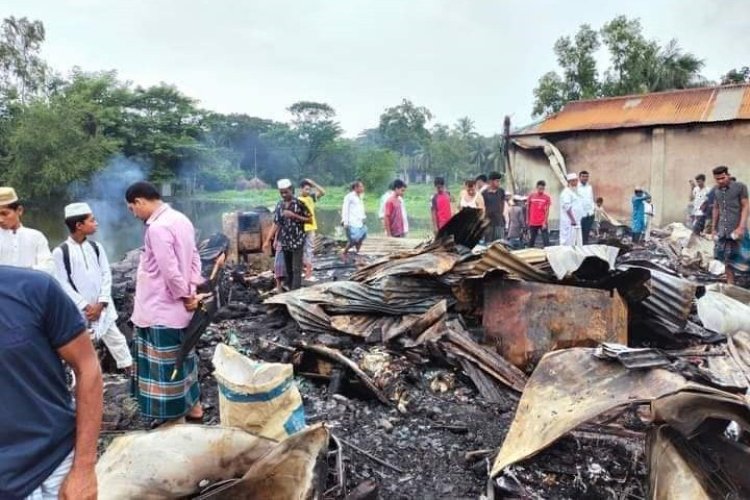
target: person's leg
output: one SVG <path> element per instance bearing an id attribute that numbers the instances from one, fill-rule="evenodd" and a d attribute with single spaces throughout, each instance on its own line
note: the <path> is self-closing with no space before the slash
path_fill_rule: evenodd
<path id="1" fill-rule="evenodd" d="M 304 270 L 304 274 L 307 279 L 309 279 L 312 277 L 313 269 L 313 254 L 315 235 L 315 231 L 307 231 L 306 234 L 304 246 L 304 254 L 303 258 Z"/>
<path id="2" fill-rule="evenodd" d="M 290 250 L 284 249 L 283 254 L 285 265 L 286 273 L 285 280 L 285 284 L 288 289 L 293 289 L 294 275 L 295 271 L 293 267 L 294 261 L 294 251 Z"/>
<path id="3" fill-rule="evenodd" d="M 304 248 L 298 248 L 291 252 L 292 258 L 292 262 L 290 267 L 292 271 L 291 289 L 294 290 L 301 288 L 302 273 Z"/>
<path id="4" fill-rule="evenodd" d="M 364 241 L 367 237 L 367 226 L 362 226 L 364 227 L 358 228 L 354 245 L 356 250 L 356 253 L 359 254 L 362 245 Z"/>
<path id="5" fill-rule="evenodd" d="M 347 227 L 343 230 L 345 231 L 345 235 L 347 242 L 345 247 L 343 251 L 344 259 L 347 261 L 350 249 L 355 247 L 355 242 L 352 237 L 352 227 Z"/>
<path id="6" fill-rule="evenodd" d="M 286 267 L 284 259 L 284 255 L 282 249 L 277 243 L 275 246 L 274 271 L 275 278 L 276 284 L 276 290 L 281 291 L 283 287 L 285 281 L 286 275 Z"/>
<path id="7" fill-rule="evenodd" d="M 546 226 L 541 229 L 541 233 L 544 247 L 546 247 L 550 246 L 549 230 Z"/>
<path id="8" fill-rule="evenodd" d="M 582 218 L 581 222 L 582 238 L 583 244 L 585 245 L 589 244 L 590 233 L 592 228 L 594 219 L 593 214 Z"/>
<path id="9" fill-rule="evenodd" d="M 535 246 L 536 239 L 540 228 L 537 226 L 530 226 L 529 229 L 529 240 L 528 247 L 530 248 L 534 248 Z"/>
<path id="10" fill-rule="evenodd" d="M 128 345 L 127 340 L 114 322 L 107 331 L 102 336 L 102 340 L 113 357 L 116 362 L 117 368 L 121 370 L 131 368 L 133 364 L 133 360 Z"/>
<path id="11" fill-rule="evenodd" d="M 497 240 L 501 240 L 505 238 L 505 228 L 504 224 L 503 224 L 496 226 L 496 235 L 495 235 Z"/>
<path id="12" fill-rule="evenodd" d="M 729 239 L 727 240 L 723 240 L 723 257 L 722 261 L 725 265 L 725 271 L 727 284 L 734 285 L 735 283 L 735 278 L 733 265 L 738 261 L 739 255 L 739 242 L 735 240 Z"/>
<path id="13" fill-rule="evenodd" d="M 489 225 L 485 230 L 483 235 L 483 239 L 481 243 L 485 245 L 489 245 L 494 241 L 493 236 L 493 226 Z"/>

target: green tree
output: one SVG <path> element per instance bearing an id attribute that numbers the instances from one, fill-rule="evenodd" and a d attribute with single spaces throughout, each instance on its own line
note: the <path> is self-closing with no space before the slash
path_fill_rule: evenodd
<path id="1" fill-rule="evenodd" d="M 675 39 L 662 46 L 655 40 L 647 40 L 643 34 L 640 20 L 619 16 L 604 25 L 598 33 L 588 25 L 582 25 L 573 40 L 567 37 L 560 38 L 555 44 L 554 50 L 563 73 L 549 72 L 542 76 L 534 92 L 533 116 L 545 116 L 557 112 L 569 101 L 589 98 L 615 96 L 684 88 L 706 84 L 706 80 L 700 74 L 705 62 L 691 54 L 683 51 Z M 607 49 L 611 63 L 600 81 L 594 55 L 602 42 Z"/>
<path id="2" fill-rule="evenodd" d="M 334 121 L 335 111 L 329 104 L 306 101 L 300 101 L 287 108 L 292 115 L 292 130 L 296 144 L 292 146 L 292 153 L 297 163 L 300 176 L 305 175 L 314 176 L 319 175 L 321 166 L 318 161 L 329 149 L 340 135 L 342 131 L 338 123 Z"/>
<path id="3" fill-rule="evenodd" d="M 384 190 L 396 171 L 398 164 L 397 156 L 391 151 L 381 148 L 370 148 L 359 152 L 356 164 L 356 177 L 362 180 L 369 190 L 376 192 Z"/>
<path id="4" fill-rule="evenodd" d="M 45 30 L 42 21 L 31 21 L 25 17 L 18 19 L 12 16 L 3 20 L 1 27 L 0 46 L 0 89 L 5 99 L 12 100 L 18 99 L 23 104 L 36 94 L 44 89 L 47 71 L 47 65 L 41 58 L 39 54 L 41 46 L 45 39 Z"/>
<path id="5" fill-rule="evenodd" d="M 492 170 L 504 173 L 506 170 L 506 147 L 504 138 L 498 135 L 495 139 L 488 155 L 488 161 L 492 168 Z"/>
<path id="6" fill-rule="evenodd" d="M 550 72 L 544 75 L 534 90 L 535 100 L 533 112 L 535 116 L 558 111 L 564 103 L 572 100 L 593 98 L 597 96 L 599 92 L 598 74 L 596 64 L 595 54 L 600 45 L 598 33 L 587 24 L 582 24 L 573 39 L 567 36 L 559 38 L 554 45 L 554 50 L 559 65 L 562 70 L 562 76 L 554 72 Z"/>
<path id="7" fill-rule="evenodd" d="M 459 135 L 460 138 L 465 141 L 470 141 L 474 139 L 477 135 L 475 131 L 475 123 L 467 116 L 458 119 L 454 128 Z"/>
<path id="8" fill-rule="evenodd" d="M 611 66 L 605 74 L 604 93 L 608 95 L 621 95 L 648 91 L 644 86 L 644 78 L 653 67 L 656 60 L 659 48 L 655 42 L 650 42 L 642 35 L 642 27 L 639 19 L 629 19 L 625 16 L 619 16 L 603 26 L 601 30 L 602 40 L 610 55 Z"/>
<path id="9" fill-rule="evenodd" d="M 13 184 L 29 197 L 38 197 L 64 194 L 70 182 L 88 178 L 104 166 L 108 158 L 117 151 L 118 141 L 103 135 L 97 127 L 92 127 L 92 109 L 80 106 L 80 102 L 63 95 L 54 97 L 49 104 L 40 100 L 28 105 L 18 117 L 9 138 L 11 160 L 5 181 Z"/>
<path id="10" fill-rule="evenodd" d="M 537 86 L 533 91 L 535 100 L 534 101 L 533 116 L 548 116 L 561 110 L 564 105 L 568 100 L 563 80 L 558 73 L 551 71 L 541 77 Z"/>
<path id="11" fill-rule="evenodd" d="M 705 82 L 699 74 L 704 64 L 702 60 L 682 50 L 676 40 L 670 40 L 664 47 L 654 40 L 647 40 L 643 34 L 640 20 L 619 16 L 601 28 L 602 39 L 610 55 L 611 67 L 605 74 L 603 95 L 620 95 L 686 88 Z"/>
<path id="12" fill-rule="evenodd" d="M 690 53 L 685 53 L 679 46 L 677 40 L 673 39 L 657 52 L 657 59 L 653 67 L 656 70 L 651 73 L 656 77 L 646 82 L 647 89 L 651 92 L 674 89 L 681 89 L 704 85 L 708 82 L 700 73 L 705 63 Z"/>
<path id="13" fill-rule="evenodd" d="M 179 177 L 181 166 L 199 152 L 198 138 L 202 135 L 201 122 L 203 115 L 196 105 L 195 101 L 181 93 L 175 86 L 161 84 L 146 88 L 136 86 L 125 109 L 123 126 L 121 130 L 124 141 L 123 152 L 126 157 L 147 162 L 151 167 L 151 178 L 158 180 L 172 180 Z"/>
<path id="14" fill-rule="evenodd" d="M 745 83 L 750 83 L 750 67 L 746 66 L 738 69 L 732 69 L 725 74 L 721 78 L 721 85 L 727 85 Z"/>
<path id="15" fill-rule="evenodd" d="M 401 104 L 387 109 L 380 117 L 379 131 L 385 145 L 392 150 L 404 156 L 410 156 L 420 149 L 427 146 L 430 141 L 430 134 L 426 127 L 427 123 L 432 119 L 432 114 L 426 107 L 416 106 L 409 100 L 403 99 Z"/>

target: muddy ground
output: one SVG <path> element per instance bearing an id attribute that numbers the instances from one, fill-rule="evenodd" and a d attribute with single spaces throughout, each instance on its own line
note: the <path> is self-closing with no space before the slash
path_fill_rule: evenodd
<path id="1" fill-rule="evenodd" d="M 488 470 L 513 418 L 519 395 L 509 390 L 502 403 L 490 403 L 484 400 L 460 370 L 432 363 L 416 366 L 403 375 L 411 397 L 405 413 L 386 406 L 353 384 L 343 385 L 338 395 L 328 394 L 328 379 L 305 375 L 304 361 L 298 359 L 296 380 L 303 398 L 307 423 L 325 422 L 342 442 L 346 476 L 345 491 L 335 490 L 338 480 L 332 472 L 328 479 L 329 498 L 343 498 L 364 481 L 373 481 L 377 488 L 377 498 L 385 499 L 478 498 L 487 491 Z M 567 437 L 537 456 L 511 468 L 500 480 L 497 498 L 645 498 L 646 484 L 642 435 L 631 431 L 628 438 L 609 439 L 592 433 Z M 216 344 L 224 341 L 259 361 L 290 362 L 295 354 L 280 346 L 293 346 L 298 340 L 315 341 L 355 354 L 361 349 L 371 349 L 358 339 L 341 336 L 311 336 L 303 334 L 284 310 L 269 310 L 262 302 L 260 294 L 271 286 L 270 280 L 259 280 L 250 288 L 237 283 L 231 284 L 230 304 L 223 308 L 198 345 L 202 394 L 207 424 L 219 424 L 218 394 L 211 361 Z M 105 441 L 123 431 L 149 427 L 151 423 L 140 420 L 127 396 L 128 382 L 120 378 L 120 385 L 111 385 L 107 392 Z M 132 258 L 130 264 L 116 265 L 117 301 L 124 320 L 132 287 Z M 316 273 L 320 279 L 344 279 L 350 270 L 340 268 Z M 429 383 L 437 376 L 456 382 L 445 392 L 435 392 Z M 382 461 L 377 461 L 354 449 L 347 442 Z M 390 352 L 397 357 L 402 353 Z"/>

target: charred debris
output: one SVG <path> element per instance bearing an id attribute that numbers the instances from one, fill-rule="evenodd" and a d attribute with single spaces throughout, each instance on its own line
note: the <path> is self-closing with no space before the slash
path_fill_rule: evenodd
<path id="1" fill-rule="evenodd" d="M 150 430 L 128 398 L 127 381 L 111 375 L 106 385 L 105 440 L 118 436 L 102 458 L 100 476 L 124 488 L 122 497 L 286 498 L 748 498 L 750 485 L 743 471 L 750 457 L 746 432 L 750 430 L 747 390 L 750 374 L 750 291 L 718 284 L 720 270 L 711 260 L 710 242 L 691 236 L 679 225 L 670 226 L 644 248 L 634 249 L 621 240 L 578 248 L 556 247 L 511 251 L 500 243 L 477 248 L 484 225 L 473 211 L 466 210 L 455 216 L 433 241 L 412 248 L 373 238 L 366 254 L 344 260 L 334 241 L 320 237 L 316 245 L 315 283 L 298 290 L 272 296 L 273 278 L 262 256 L 225 268 L 218 281 L 219 311 L 198 344 L 206 425 Z M 235 429 L 228 428 L 222 375 L 214 372 L 219 344 L 256 364 L 291 365 L 307 429 L 273 441 L 254 430 L 235 439 L 246 444 L 201 454 L 195 468 L 153 466 L 148 482 L 124 474 L 116 465 L 147 443 L 165 443 L 169 431 L 178 458 L 184 439 L 214 451 Z M 113 267 L 122 321 L 127 318 L 137 256 L 132 255 Z M 278 473 L 294 479 L 296 490 L 273 482 Z M 209 245 L 203 249 L 208 269 L 214 261 Z M 232 465 L 217 472 L 216 461 Z"/>

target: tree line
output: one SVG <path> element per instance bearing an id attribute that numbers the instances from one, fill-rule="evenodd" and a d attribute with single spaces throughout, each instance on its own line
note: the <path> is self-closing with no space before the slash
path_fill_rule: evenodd
<path id="1" fill-rule="evenodd" d="M 359 177 L 374 189 L 380 189 L 396 175 L 418 183 L 438 174 L 452 181 L 492 170 L 505 171 L 506 146 L 502 134 L 486 137 L 477 133 L 473 121 L 466 116 L 450 126 L 436 121 L 431 110 L 405 99 L 381 113 L 377 127 L 363 131 L 355 138 L 345 138 L 333 107 L 326 103 L 301 101 L 288 106 L 288 121 L 276 121 L 239 113 L 223 114 L 201 108 L 197 101 L 166 83 L 145 87 L 121 80 L 115 71 L 86 71 L 78 67 L 64 75 L 49 66 L 39 54 L 46 37 L 42 21 L 8 17 L 0 24 L 0 184 L 13 184 L 27 197 L 65 196 L 70 186 L 84 184 L 114 158 L 122 157 L 140 165 L 153 181 L 179 182 L 185 189 L 222 190 L 257 184 L 256 178 L 270 184 L 280 177 L 313 177 L 323 183 L 340 185 Z M 534 115 L 541 116 L 556 112 L 569 100 L 688 87 L 707 83 L 700 73 L 704 61 L 682 51 L 675 40 L 664 46 L 644 37 L 639 21 L 620 16 L 597 31 L 584 24 L 573 38 L 561 37 L 553 47 L 562 71 L 544 74 L 535 90 Z M 600 75 L 594 55 L 603 43 L 609 52 L 612 66 Z M 750 82 L 748 67 L 728 71 L 721 83 Z"/>
<path id="2" fill-rule="evenodd" d="M 359 177 L 374 188 L 381 188 L 398 173 L 414 181 L 430 175 L 465 176 L 492 168 L 503 169 L 502 138 L 477 135 L 472 119 L 462 118 L 453 126 L 434 123 L 431 111 L 406 100 L 384 111 L 376 128 L 363 131 L 356 139 L 344 138 L 333 107 L 325 103 L 301 101 L 288 106 L 289 121 L 281 122 L 243 114 L 223 114 L 200 108 L 198 102 L 168 83 L 145 87 L 120 80 L 114 71 L 91 72 L 76 68 L 63 77 L 39 56 L 46 35 L 43 22 L 11 17 L 4 19 L 0 34 L 0 184 L 12 184 L 30 198 L 65 195 L 71 183 L 84 183 L 116 156 L 138 163 L 153 181 L 180 182 L 187 189 L 217 190 L 246 187 L 255 177 L 270 184 L 280 177 L 313 177 L 324 183 L 342 184 Z"/>
<path id="3" fill-rule="evenodd" d="M 682 49 L 675 38 L 663 45 L 656 40 L 646 38 L 639 19 L 632 19 L 620 15 L 596 30 L 588 24 L 581 25 L 573 37 L 563 36 L 556 41 L 553 48 L 560 70 L 547 72 L 539 79 L 537 87 L 533 91 L 535 99 L 533 113 L 536 117 L 548 116 L 559 111 L 566 103 L 574 100 L 610 97 L 712 85 L 717 84 L 700 74 L 705 65 L 704 60 Z M 719 84 L 750 83 L 750 68 L 744 67 L 730 70 L 720 78 Z M 606 50 L 610 65 L 602 72 L 598 68 L 596 54 L 602 47 Z"/>

